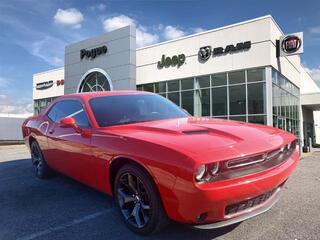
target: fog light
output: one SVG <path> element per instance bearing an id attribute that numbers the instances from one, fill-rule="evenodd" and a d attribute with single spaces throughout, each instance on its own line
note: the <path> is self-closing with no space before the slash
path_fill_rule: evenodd
<path id="1" fill-rule="evenodd" d="M 196 219 L 197 222 L 202 222 L 206 219 L 208 214 L 207 213 L 207 212 L 203 213 L 202 213 L 197 216 Z"/>

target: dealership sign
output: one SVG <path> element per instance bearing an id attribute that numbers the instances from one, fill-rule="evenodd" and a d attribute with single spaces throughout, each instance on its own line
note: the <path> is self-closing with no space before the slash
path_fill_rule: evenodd
<path id="1" fill-rule="evenodd" d="M 163 55 L 160 61 L 159 60 L 157 66 L 160 70 L 161 69 L 164 67 L 171 67 L 169 66 L 175 67 L 175 66 L 179 67 L 183 64 L 185 63 L 186 58 L 185 54 L 178 54 L 180 55 L 175 55 L 171 57 Z"/>
<path id="2" fill-rule="evenodd" d="M 281 36 L 277 47 L 279 52 L 280 57 L 281 56 L 285 56 L 299 54 L 303 53 L 303 32 L 300 32 L 296 33 L 290 34 L 283 36 Z"/>
<path id="3" fill-rule="evenodd" d="M 106 45 L 105 45 L 95 48 L 89 50 L 83 49 L 80 50 L 80 59 L 82 60 L 84 58 L 90 59 L 92 60 L 98 56 L 106 54 L 108 50 Z"/>
<path id="4" fill-rule="evenodd" d="M 237 52 L 250 49 L 251 47 L 251 41 L 244 41 L 246 42 L 241 42 L 234 45 L 232 44 L 228 45 L 225 47 L 217 47 L 213 48 L 210 46 L 205 46 L 200 48 L 198 52 L 198 57 L 200 61 L 204 62 L 208 60 L 211 56 L 225 55 L 225 54 Z"/>
<path id="5" fill-rule="evenodd" d="M 42 90 L 50 88 L 53 86 L 53 80 L 49 80 L 51 81 L 48 81 L 36 84 L 36 89 L 38 90 Z"/>
<path id="6" fill-rule="evenodd" d="M 36 89 L 39 90 L 44 90 L 50 88 L 54 85 L 54 81 L 52 80 L 44 82 L 43 82 L 36 84 Z M 57 86 L 63 86 L 64 84 L 64 79 L 60 79 L 62 80 L 57 80 L 56 82 Z"/>

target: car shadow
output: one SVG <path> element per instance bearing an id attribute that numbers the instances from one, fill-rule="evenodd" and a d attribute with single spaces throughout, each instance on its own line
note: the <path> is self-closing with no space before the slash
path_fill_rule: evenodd
<path id="1" fill-rule="evenodd" d="M 98 239 L 121 239 L 125 238 L 134 239 L 139 239 L 144 238 L 128 230 L 124 224 L 119 212 L 117 210 L 113 198 L 84 185 L 68 177 L 58 174 L 49 179 L 43 180 L 37 179 L 34 174 L 30 159 L 23 159 L 19 160 L 0 162 L 0 204 L 1 208 L 0 215 L 0 239 Z M 153 235 L 147 237 L 151 239 L 212 239 L 226 234 L 234 230 L 240 224 L 212 230 L 198 230 L 185 225 L 172 222 L 165 230 Z M 39 238 L 31 238 L 40 234 Z M 98 215 L 92 215 L 92 213 L 98 213 Z"/>

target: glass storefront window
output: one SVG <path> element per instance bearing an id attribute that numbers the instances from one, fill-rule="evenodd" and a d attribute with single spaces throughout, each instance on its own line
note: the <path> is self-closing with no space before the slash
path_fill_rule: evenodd
<path id="1" fill-rule="evenodd" d="M 48 106 L 55 98 L 48 98 L 44 99 L 40 99 L 34 100 L 34 114 L 36 115 L 38 114 Z"/>
<path id="2" fill-rule="evenodd" d="M 185 79 L 181 80 L 181 89 L 183 90 L 194 89 L 194 78 L 187 78 L 189 79 Z"/>
<path id="3" fill-rule="evenodd" d="M 202 89 L 198 92 L 200 93 L 199 97 L 201 108 L 201 113 L 198 115 L 203 116 L 210 116 L 210 89 Z"/>
<path id="4" fill-rule="evenodd" d="M 299 89 L 287 79 L 274 69 L 272 69 L 272 76 L 276 77 L 277 81 L 273 81 L 272 91 L 273 95 L 273 125 L 278 128 L 292 132 L 298 136 L 299 134 L 299 114 L 298 110 L 299 102 Z"/>
<path id="5" fill-rule="evenodd" d="M 180 93 L 178 92 L 174 92 L 172 93 L 168 93 L 168 95 L 167 95 L 169 100 L 170 100 L 177 105 L 180 106 L 180 95 L 179 97 Z"/>
<path id="6" fill-rule="evenodd" d="M 212 75 L 212 86 L 216 86 L 227 85 L 227 73 L 221 73 L 223 74 L 218 74 Z"/>
<path id="7" fill-rule="evenodd" d="M 154 84 L 152 83 L 148 84 L 146 84 L 143 86 L 143 90 L 146 91 L 150 92 L 154 92 Z"/>
<path id="8" fill-rule="evenodd" d="M 246 122 L 246 116 L 230 116 L 229 118 L 230 120 L 241 121 Z"/>
<path id="9" fill-rule="evenodd" d="M 277 71 L 276 70 L 272 68 L 272 81 L 273 83 L 278 84 L 277 81 Z"/>
<path id="10" fill-rule="evenodd" d="M 279 93 L 278 87 L 274 85 L 273 88 L 273 115 L 278 115 L 278 108 L 280 104 L 279 103 L 279 95 L 278 91 Z"/>
<path id="11" fill-rule="evenodd" d="M 192 115 L 194 115 L 194 92 L 193 90 L 191 91 L 185 91 L 181 92 L 181 107 L 187 111 Z"/>
<path id="12" fill-rule="evenodd" d="M 251 69 L 247 70 L 247 82 L 266 81 L 265 80 L 265 68 L 260 68 L 256 69 Z"/>
<path id="13" fill-rule="evenodd" d="M 212 93 L 212 115 L 215 116 L 224 115 L 228 115 L 227 108 L 227 87 L 216 87 L 218 88 L 213 88 L 211 89 Z"/>
<path id="14" fill-rule="evenodd" d="M 199 77 L 196 78 L 197 84 L 198 87 L 199 85 L 199 88 L 205 88 L 210 87 L 210 76 L 208 75 Z"/>
<path id="15" fill-rule="evenodd" d="M 169 81 L 167 82 L 168 86 L 167 84 L 168 88 L 168 92 L 174 91 L 178 91 L 180 90 L 179 81 L 180 80 L 172 80 L 174 81 Z"/>
<path id="16" fill-rule="evenodd" d="M 281 88 L 285 89 L 285 79 L 279 74 L 277 75 L 278 83 L 278 84 L 280 87 Z"/>
<path id="17" fill-rule="evenodd" d="M 234 86 L 229 86 L 229 101 L 230 115 L 235 115 L 246 114 L 246 86 L 244 85 L 238 85 Z"/>
<path id="18" fill-rule="evenodd" d="M 206 75 L 202 76 L 197 76 L 180 80 L 173 80 L 144 85 L 137 86 L 137 89 L 142 89 L 156 92 L 160 95 L 169 99 L 179 106 L 185 109 L 191 114 L 195 116 L 209 116 L 263 124 L 267 124 L 266 107 L 266 68 L 260 68 Z M 299 88 L 297 87 L 276 70 L 272 68 L 272 81 L 273 85 L 272 96 L 273 94 L 272 104 L 273 126 L 290 131 L 298 135 L 299 131 Z"/>
<path id="19" fill-rule="evenodd" d="M 281 116 L 285 116 L 285 108 L 286 102 L 285 100 L 286 94 L 284 90 L 280 89 L 281 105 L 280 110 L 280 114 Z"/>
<path id="20" fill-rule="evenodd" d="M 267 124 L 266 120 L 266 116 L 264 115 L 257 115 L 255 116 L 248 116 L 248 122 L 252 123 L 261 124 Z"/>
<path id="21" fill-rule="evenodd" d="M 265 106 L 266 106 L 265 102 L 266 94 L 265 83 L 251 83 L 253 84 L 248 84 L 247 88 L 248 90 L 248 113 L 251 114 L 256 114 L 265 113 Z"/>
<path id="22" fill-rule="evenodd" d="M 277 116 L 273 115 L 273 127 L 278 127 L 277 124 Z"/>
<path id="23" fill-rule="evenodd" d="M 228 74 L 229 80 L 229 84 L 234 84 L 245 83 L 245 71 L 237 71 L 233 72 L 229 72 Z"/>
<path id="24" fill-rule="evenodd" d="M 155 84 L 155 92 L 157 93 L 161 93 L 166 92 L 166 82 L 158 82 L 156 83 Z"/>

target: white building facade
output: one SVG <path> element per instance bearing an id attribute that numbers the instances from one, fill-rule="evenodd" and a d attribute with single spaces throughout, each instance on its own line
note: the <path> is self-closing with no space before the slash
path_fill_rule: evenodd
<path id="1" fill-rule="evenodd" d="M 287 130 L 295 134 L 307 145 L 306 139 L 316 138 L 305 131 L 308 136 L 304 136 L 304 117 L 313 124 L 313 111 L 317 109 L 318 103 L 313 103 L 309 106 L 301 105 L 301 94 L 313 93 L 317 94 L 320 90 L 301 65 L 299 55 L 277 56 L 277 42 L 284 34 L 271 16 L 266 16 L 259 18 L 223 27 L 165 42 L 137 49 L 135 45 L 135 27 L 130 26 L 67 46 L 65 52 L 65 68 L 34 74 L 34 90 L 35 112 L 38 113 L 43 107 L 37 108 L 39 102 L 45 103 L 60 95 L 78 92 L 118 90 L 141 90 L 154 92 L 169 99 L 196 116 L 208 116 L 270 125 Z M 55 79 L 54 74 L 60 75 L 56 79 L 64 79 L 63 87 L 55 85 L 37 89 L 37 85 Z M 306 97 L 306 104 L 310 103 Z"/>

